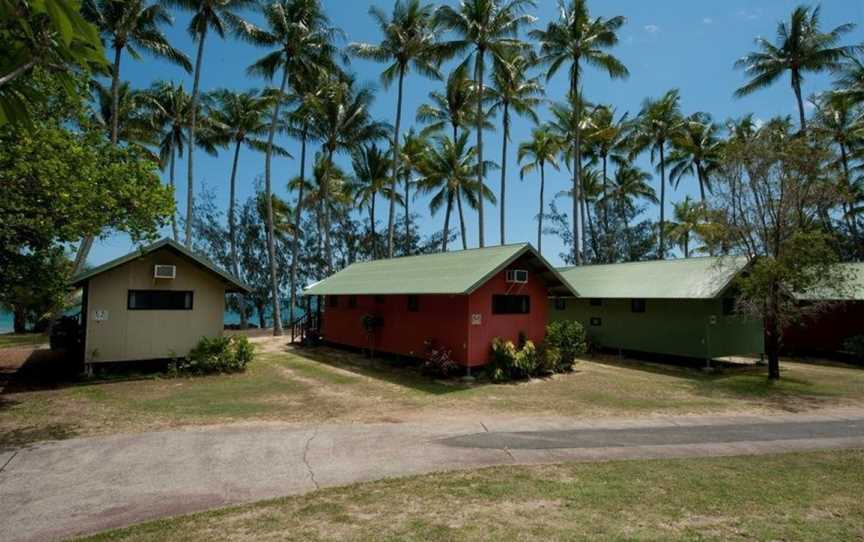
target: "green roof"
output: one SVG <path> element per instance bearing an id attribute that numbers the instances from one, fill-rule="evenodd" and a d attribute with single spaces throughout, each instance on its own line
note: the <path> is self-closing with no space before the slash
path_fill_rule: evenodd
<path id="1" fill-rule="evenodd" d="M 304 290 L 303 295 L 380 295 L 403 294 L 469 294 L 511 263 L 523 257 L 526 264 L 545 281 L 554 295 L 572 295 L 572 290 L 558 272 L 539 255 L 529 243 L 516 244 L 441 253 L 392 258 L 353 264 Z"/>
<path id="2" fill-rule="evenodd" d="M 71 286 L 78 286 L 95 276 L 117 267 L 160 249 L 165 248 L 187 258 L 204 269 L 216 275 L 228 285 L 227 291 L 247 293 L 251 291 L 247 285 L 202 255 L 194 252 L 169 238 L 165 238 L 152 244 L 133 251 L 125 255 L 73 276 L 70 282 Z"/>
<path id="3" fill-rule="evenodd" d="M 864 263 L 843 263 L 838 265 L 840 266 L 843 274 L 847 277 L 848 282 L 845 283 L 836 290 L 832 290 L 824 289 L 811 294 L 798 294 L 797 298 L 803 300 L 847 301 L 864 301 Z"/>
<path id="4" fill-rule="evenodd" d="M 746 258 L 736 257 L 701 257 L 693 258 L 570 267 L 559 270 L 580 297 L 593 298 L 695 299 L 709 299 L 717 297 L 724 291 L 731 281 L 746 265 Z"/>

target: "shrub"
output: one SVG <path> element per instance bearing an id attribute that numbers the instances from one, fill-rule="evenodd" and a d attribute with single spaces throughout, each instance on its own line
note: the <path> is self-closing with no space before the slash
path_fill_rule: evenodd
<path id="1" fill-rule="evenodd" d="M 441 346 L 434 340 L 429 339 L 425 342 L 427 350 L 421 369 L 423 373 L 436 378 L 448 378 L 460 370 L 460 365 L 455 362 L 452 358 L 452 351 Z"/>
<path id="2" fill-rule="evenodd" d="M 859 335 L 848 338 L 844 341 L 843 348 L 847 351 L 852 353 L 857 356 L 864 358 L 864 335 Z"/>
<path id="3" fill-rule="evenodd" d="M 521 348 L 517 348 L 512 341 L 506 341 L 497 337 L 492 341 L 490 360 L 486 368 L 489 378 L 494 381 L 503 381 L 526 378 L 536 375 L 540 372 L 540 359 L 537 348 L 532 341 L 526 340 Z"/>
<path id="4" fill-rule="evenodd" d="M 555 348 L 560 352 L 560 357 L 555 372 L 566 372 L 571 371 L 575 363 L 576 358 L 586 352 L 587 348 L 586 335 L 584 329 L 581 324 L 575 321 L 561 321 L 553 322 L 547 325 L 545 342 L 548 348 Z"/>
<path id="5" fill-rule="evenodd" d="M 511 378 L 527 378 L 537 374 L 539 366 L 539 358 L 537 350 L 533 342 L 527 339 L 521 348 L 515 353 L 513 368 L 511 371 Z"/>
<path id="6" fill-rule="evenodd" d="M 559 348 L 546 344 L 544 344 L 540 349 L 538 353 L 538 374 L 547 375 L 554 373 L 558 371 L 561 363 L 561 352 Z"/>
<path id="7" fill-rule="evenodd" d="M 228 337 L 203 338 L 189 353 L 183 360 L 176 360 L 169 365 L 169 373 L 175 375 L 199 375 L 244 372 L 247 364 L 254 358 L 254 347 L 245 336 L 232 336 Z"/>

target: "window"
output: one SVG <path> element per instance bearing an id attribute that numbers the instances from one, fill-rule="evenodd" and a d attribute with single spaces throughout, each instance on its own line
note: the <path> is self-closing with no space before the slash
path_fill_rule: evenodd
<path id="1" fill-rule="evenodd" d="M 375 303 L 378 304 L 384 304 L 385 302 L 385 296 L 381 295 L 376 295 L 374 296 L 375 300 Z"/>
<path id="2" fill-rule="evenodd" d="M 736 302 L 735 298 L 722 298 L 722 307 L 723 315 L 727 316 L 735 314 L 735 310 Z"/>
<path id="3" fill-rule="evenodd" d="M 631 312 L 636 313 L 644 313 L 646 310 L 646 301 L 643 299 L 631 299 Z"/>
<path id="4" fill-rule="evenodd" d="M 530 297 L 526 295 L 492 295 L 492 314 L 526 314 L 530 313 Z"/>
<path id="5" fill-rule="evenodd" d="M 566 299 L 564 298 L 556 298 L 555 301 L 555 309 L 561 311 L 565 310 L 566 308 Z"/>
<path id="6" fill-rule="evenodd" d="M 590 320 L 590 325 L 593 326 L 597 327 L 602 326 L 602 319 L 599 317 L 591 317 Z"/>
<path id="7" fill-rule="evenodd" d="M 158 290 L 129 290 L 127 298 L 127 310 L 192 310 L 193 306 L 193 291 Z"/>
<path id="8" fill-rule="evenodd" d="M 353 309 L 357 307 L 357 297 L 354 295 L 350 295 L 352 296 L 348 296 L 348 308 L 349 308 Z"/>
<path id="9" fill-rule="evenodd" d="M 415 295 L 407 295 L 407 310 L 411 312 L 419 312 L 419 296 Z"/>
<path id="10" fill-rule="evenodd" d="M 339 307 L 338 306 L 338 296 L 334 295 L 330 295 L 332 296 L 327 296 L 328 307 L 333 308 Z"/>
<path id="11" fill-rule="evenodd" d="M 602 299 L 596 298 L 591 298 L 589 301 L 589 305 L 592 306 L 602 306 Z"/>

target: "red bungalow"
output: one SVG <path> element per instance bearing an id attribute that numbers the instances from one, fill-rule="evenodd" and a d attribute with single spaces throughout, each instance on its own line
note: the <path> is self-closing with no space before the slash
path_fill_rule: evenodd
<path id="1" fill-rule="evenodd" d="M 428 340 L 450 350 L 455 361 L 469 367 L 486 364 L 492 339 L 496 337 L 517 341 L 521 332 L 528 339 L 539 343 L 544 337 L 550 297 L 576 295 L 569 284 L 528 243 L 356 263 L 305 290 L 304 295 L 324 296 L 321 333 L 324 340 L 331 343 L 415 357 L 423 357 Z"/>

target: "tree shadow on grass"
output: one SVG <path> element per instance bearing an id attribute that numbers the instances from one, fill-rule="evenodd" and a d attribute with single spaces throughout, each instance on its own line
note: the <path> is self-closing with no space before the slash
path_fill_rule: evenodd
<path id="1" fill-rule="evenodd" d="M 8 430 L 0 429 L 0 452 L 10 451 L 27 447 L 38 442 L 57 440 L 63 440 L 73 438 L 78 435 L 78 429 L 74 424 L 64 423 L 60 423 L 41 426 L 32 426 L 20 427 Z"/>

